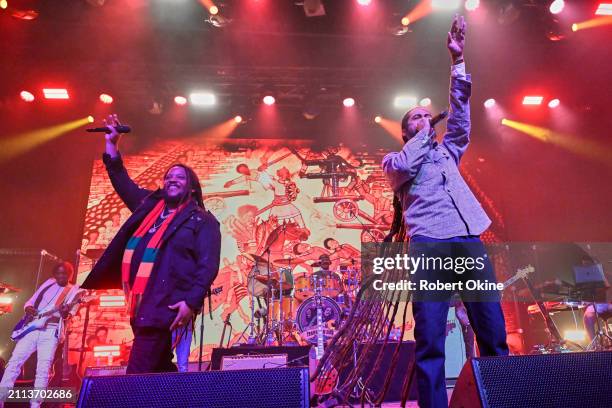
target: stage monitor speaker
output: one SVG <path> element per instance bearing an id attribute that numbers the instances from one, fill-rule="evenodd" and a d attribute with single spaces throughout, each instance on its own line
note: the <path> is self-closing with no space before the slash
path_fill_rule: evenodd
<path id="1" fill-rule="evenodd" d="M 114 376 L 86 377 L 83 382 L 76 407 L 115 408 L 176 408 L 183 407 L 188 408 L 197 407 L 216 408 L 239 407 L 270 407 L 309 408 L 309 376 L 307 367 L 292 367 L 251 370 L 219 371 L 185 373 L 168 373 Z"/>
<path id="2" fill-rule="evenodd" d="M 589 352 L 476 358 L 469 361 L 464 367 L 458 379 L 450 401 L 450 408 L 468 408 L 479 407 L 511 408 L 581 407 L 612 407 L 612 394 L 609 389 L 612 382 L 612 351 L 605 352 Z"/>

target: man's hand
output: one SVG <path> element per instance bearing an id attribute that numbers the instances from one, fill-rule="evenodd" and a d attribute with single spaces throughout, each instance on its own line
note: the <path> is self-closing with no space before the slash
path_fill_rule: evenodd
<path id="1" fill-rule="evenodd" d="M 190 308 L 185 301 L 181 301 L 167 307 L 174 310 L 178 309 L 177 315 L 170 327 L 171 331 L 179 327 L 186 325 L 192 318 L 193 312 Z"/>
<path id="2" fill-rule="evenodd" d="M 67 304 L 62 304 L 60 307 L 59 311 L 62 318 L 65 319 L 69 316 L 70 308 Z"/>
<path id="3" fill-rule="evenodd" d="M 448 49 L 454 64 L 457 61 L 463 59 L 463 52 L 465 44 L 465 40 L 466 24 L 464 17 L 456 15 L 453 20 L 450 32 L 448 33 L 447 46 Z"/>
<path id="4" fill-rule="evenodd" d="M 120 139 L 121 134 L 116 131 L 115 127 L 121 125 L 116 114 L 110 114 L 107 119 L 103 120 L 103 124 L 111 130 L 111 132 L 105 134 L 106 144 L 106 153 L 115 158 L 118 154 L 118 143 Z"/>
<path id="5" fill-rule="evenodd" d="M 25 308 L 25 312 L 27 315 L 34 316 L 37 314 L 37 310 L 32 306 L 28 306 Z"/>

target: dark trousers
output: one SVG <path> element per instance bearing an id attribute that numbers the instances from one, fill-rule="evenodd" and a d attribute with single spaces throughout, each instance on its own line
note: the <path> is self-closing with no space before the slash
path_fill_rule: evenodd
<path id="1" fill-rule="evenodd" d="M 449 291 L 421 292 L 416 290 L 412 306 L 415 323 L 416 363 L 417 384 L 419 395 L 419 407 L 424 408 L 440 408 L 448 406 L 444 368 L 445 356 L 446 325 L 449 308 L 449 302 L 454 292 Z M 486 249 L 478 237 L 458 237 L 446 240 L 437 240 L 425 237 L 416 236 L 411 239 L 410 256 L 441 257 L 445 258 L 472 257 L 481 257 L 485 260 L 483 269 L 473 273 L 467 272 L 460 274 L 454 272 L 444 275 L 443 271 L 420 269 L 415 274 L 412 280 L 424 278 L 431 280 L 451 281 L 475 279 L 495 281 L 493 268 L 486 254 Z M 484 294 L 480 297 L 466 291 L 461 293 L 470 323 L 474 329 L 481 356 L 508 355 L 504 317 L 499 302 L 495 300 L 496 294 Z"/>
<path id="2" fill-rule="evenodd" d="M 134 335 L 134 340 L 128 363 L 126 374 L 152 373 L 167 372 L 177 372 L 177 367 L 172 361 L 173 356 L 172 347 L 172 334 L 170 330 L 150 327 L 133 327 Z"/>

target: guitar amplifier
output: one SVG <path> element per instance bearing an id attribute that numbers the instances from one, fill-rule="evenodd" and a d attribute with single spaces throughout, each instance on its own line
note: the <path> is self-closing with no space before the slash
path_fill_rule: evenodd
<path id="1" fill-rule="evenodd" d="M 259 369 L 266 368 L 281 368 L 287 366 L 288 354 L 260 354 L 258 355 L 241 355 L 223 356 L 221 363 L 221 370 Z"/>

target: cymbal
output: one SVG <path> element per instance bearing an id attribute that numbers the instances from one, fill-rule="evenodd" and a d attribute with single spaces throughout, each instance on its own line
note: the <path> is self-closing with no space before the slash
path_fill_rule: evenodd
<path id="1" fill-rule="evenodd" d="M 261 256 L 254 254 L 244 253 L 243 255 L 252 261 L 256 263 L 268 264 L 268 259 L 265 258 Z M 270 262 L 273 263 L 273 261 Z"/>
<path id="2" fill-rule="evenodd" d="M 21 289 L 8 284 L 4 282 L 0 282 L 0 293 L 4 293 L 4 294 L 16 292 L 20 292 L 22 290 Z"/>
<path id="3" fill-rule="evenodd" d="M 291 258 L 279 258 L 274 260 L 275 265 L 276 264 L 283 265 L 295 265 L 306 262 L 305 261 L 305 260 L 301 258 L 293 258 L 289 257 Z"/>

